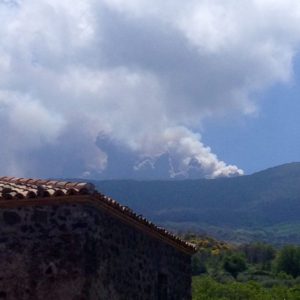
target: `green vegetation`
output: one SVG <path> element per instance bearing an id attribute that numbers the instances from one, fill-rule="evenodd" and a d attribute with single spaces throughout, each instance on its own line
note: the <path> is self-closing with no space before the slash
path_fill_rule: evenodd
<path id="1" fill-rule="evenodd" d="M 300 247 L 287 245 L 277 249 L 270 245 L 258 242 L 236 246 L 215 240 L 209 237 L 190 234 L 185 236 L 185 239 L 195 244 L 197 248 L 197 252 L 192 258 L 193 284 L 193 300 L 212 300 L 216 299 L 227 300 L 233 300 L 237 299 L 242 300 L 269 300 L 279 300 L 300 299 Z"/>
<path id="2" fill-rule="evenodd" d="M 244 271 L 247 269 L 246 262 L 244 258 L 241 254 L 237 253 L 233 253 L 235 254 L 231 254 L 225 257 L 223 265 L 224 272 L 225 271 L 229 273 L 235 278 L 236 278 L 239 273 Z"/>
<path id="3" fill-rule="evenodd" d="M 94 181 L 97 188 L 104 193 L 109 195 L 149 218 L 156 223 L 176 231 L 189 231 L 208 234 L 222 240 L 240 243 L 248 243 L 252 241 L 261 241 L 278 245 L 291 244 L 300 244 L 300 163 L 291 163 L 246 176 L 230 178 L 183 180 L 172 180 L 140 181 L 128 180 Z"/>
<path id="4" fill-rule="evenodd" d="M 229 300 L 257 300 L 279 300 L 300 299 L 300 247 L 287 244 L 300 245 L 300 163 L 291 163 L 246 176 L 209 180 L 203 179 L 174 181 L 136 181 L 132 180 L 98 181 L 94 182 L 98 189 L 104 193 L 109 195 L 161 225 L 177 232 L 194 232 L 198 235 L 185 235 L 186 239 L 196 244 L 198 250 L 192 259 L 193 289 L 193 299 L 214 300 L 214 299 Z M 232 243 L 219 242 L 207 236 L 207 234 Z"/>
<path id="5" fill-rule="evenodd" d="M 276 267 L 278 272 L 284 272 L 294 277 L 296 277 L 300 275 L 300 248 L 295 246 L 286 246 L 279 252 L 276 263 Z"/>
<path id="6" fill-rule="evenodd" d="M 272 286 L 271 288 L 264 288 L 261 284 L 254 281 L 250 281 L 246 283 L 236 282 L 238 281 L 233 281 L 225 283 L 221 283 L 214 279 L 208 276 L 198 276 L 193 278 L 193 300 L 293 300 L 300 299 L 300 284 L 297 284 L 292 287 L 286 286 L 282 284 Z"/>

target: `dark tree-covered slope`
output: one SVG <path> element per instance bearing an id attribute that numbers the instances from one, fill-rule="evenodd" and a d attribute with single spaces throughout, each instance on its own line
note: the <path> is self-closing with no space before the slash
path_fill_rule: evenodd
<path id="1" fill-rule="evenodd" d="M 162 224 L 175 224 L 185 226 L 189 225 L 210 226 L 216 226 L 220 228 L 263 228 L 280 224 L 300 222 L 300 163 L 291 163 L 268 169 L 251 175 L 229 178 L 172 181 L 144 181 L 126 180 L 94 181 L 98 189 L 151 219 Z"/>

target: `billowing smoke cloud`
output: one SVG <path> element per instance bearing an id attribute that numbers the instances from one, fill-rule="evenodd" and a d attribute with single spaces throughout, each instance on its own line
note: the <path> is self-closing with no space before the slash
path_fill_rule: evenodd
<path id="1" fill-rule="evenodd" d="M 209 147 L 202 143 L 199 128 L 205 119 L 236 113 L 247 114 L 255 112 L 256 104 L 251 95 L 277 82 L 286 82 L 292 77 L 292 62 L 300 42 L 300 3 L 296 0 L 254 0 L 246 2 L 211 0 L 172 1 L 140 0 L 92 0 L 80 1 L 58 0 L 0 0 L 0 128 L 1 134 L 0 163 L 1 173 L 22 176 L 84 176 L 131 177 L 146 169 L 159 169 L 158 162 L 166 157 L 169 176 L 186 176 L 195 169 L 200 176 L 209 177 L 240 175 L 243 170 L 219 160 Z"/>

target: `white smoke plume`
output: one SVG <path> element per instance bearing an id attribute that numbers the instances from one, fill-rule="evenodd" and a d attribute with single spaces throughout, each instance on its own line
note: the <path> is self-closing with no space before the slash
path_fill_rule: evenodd
<path id="1" fill-rule="evenodd" d="M 206 118 L 212 118 L 239 113 L 246 114 L 254 112 L 257 104 L 251 95 L 278 82 L 288 82 L 292 77 L 293 59 L 298 50 L 300 39 L 300 2 L 296 0 L 253 0 L 245 2 L 212 0 L 171 1 L 147 0 L 90 0 L 80 1 L 58 0 L 0 0 L 0 130 L 1 134 L 0 161 L 1 173 L 18 176 L 99 176 L 109 170 L 113 155 L 120 159 L 119 170 L 123 168 L 128 156 L 132 158 L 129 177 L 146 166 L 155 167 L 155 162 L 164 155 L 168 155 L 170 177 L 187 176 L 191 170 L 198 170 L 200 175 L 209 178 L 238 175 L 244 173 L 239 168 L 219 160 L 209 147 L 203 144 L 199 130 Z M 109 147 L 104 139 L 111 141 Z"/>

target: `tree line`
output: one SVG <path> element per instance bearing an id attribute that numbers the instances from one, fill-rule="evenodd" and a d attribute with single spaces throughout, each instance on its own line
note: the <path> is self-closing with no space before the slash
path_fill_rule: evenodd
<path id="1" fill-rule="evenodd" d="M 235 246 L 220 242 L 208 237 L 198 237 L 194 235 L 189 235 L 185 237 L 187 240 L 196 244 L 197 252 L 192 258 L 193 290 L 193 299 L 261 299 L 300 299 L 300 247 L 295 245 L 286 245 L 281 248 L 277 248 L 272 245 L 258 242 Z"/>

